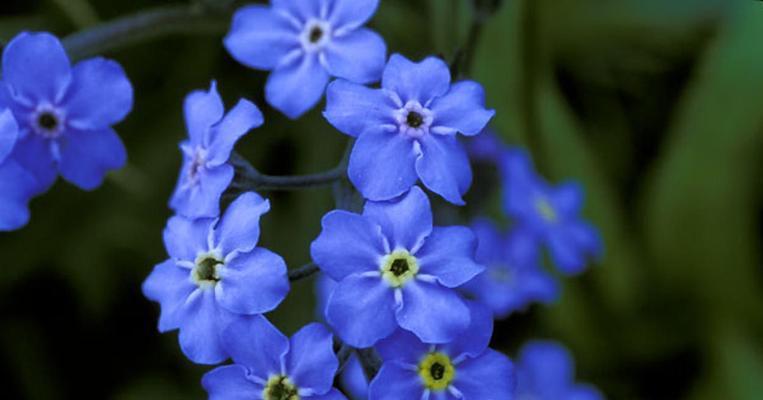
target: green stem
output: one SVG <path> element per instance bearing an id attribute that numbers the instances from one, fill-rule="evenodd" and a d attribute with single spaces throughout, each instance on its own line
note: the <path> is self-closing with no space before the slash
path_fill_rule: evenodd
<path id="1" fill-rule="evenodd" d="M 319 271 L 319 269 L 317 265 L 313 263 L 309 263 L 300 267 L 290 270 L 288 274 L 289 281 L 297 281 L 311 276 Z"/>

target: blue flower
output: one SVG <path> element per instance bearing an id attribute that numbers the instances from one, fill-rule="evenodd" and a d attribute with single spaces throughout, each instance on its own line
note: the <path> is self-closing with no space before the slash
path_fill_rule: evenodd
<path id="1" fill-rule="evenodd" d="M 216 368 L 205 375 L 202 380 L 202 384 L 209 394 L 210 400 L 247 399 L 263 399 L 294 400 L 299 399 L 322 400 L 339 400 L 345 398 L 340 392 L 332 387 L 335 374 L 338 368 L 338 361 L 332 349 L 332 336 L 326 328 L 317 323 L 309 324 L 296 333 L 290 340 L 264 319 L 243 318 L 233 322 L 224 330 L 223 343 L 233 359 L 234 364 Z"/>
<path id="2" fill-rule="evenodd" d="M 399 327 L 412 332 L 427 343 L 444 343 L 450 341 L 465 330 L 470 322 L 469 310 L 454 289 L 462 285 L 485 269 L 473 260 L 477 241 L 470 229 L 463 227 L 433 227 L 429 200 L 420 188 L 414 187 L 403 197 L 395 201 L 383 202 L 367 202 L 362 215 L 340 210 L 331 211 L 322 219 L 322 232 L 311 246 L 311 254 L 314 261 L 322 270 L 339 283 L 328 299 L 325 318 L 345 343 L 358 348 L 368 347 L 391 334 Z"/>
<path id="3" fill-rule="evenodd" d="M 219 215 L 219 203 L 222 194 L 230 184 L 234 175 L 234 168 L 227 162 L 237 140 L 251 129 L 261 126 L 263 122 L 263 116 L 257 106 L 243 98 L 237 105 L 226 114 L 222 100 L 213 81 L 208 92 L 194 91 L 185 98 L 184 110 L 189 139 L 182 142 L 180 146 L 184 160 L 177 186 L 170 202 L 170 207 L 179 214 L 188 218 L 215 217 Z"/>
<path id="4" fill-rule="evenodd" d="M 18 229 L 26 225 L 30 217 L 28 202 L 35 193 L 37 184 L 35 178 L 14 159 L 10 156 L 18 136 L 18 126 L 10 110 L 6 109 L 0 112 L 0 231 L 8 231 Z"/>
<path id="5" fill-rule="evenodd" d="M 243 7 L 234 14 L 231 30 L 224 40 L 225 47 L 237 61 L 252 68 L 273 71 L 268 78 L 265 89 L 267 102 L 291 118 L 297 118 L 311 108 L 320 100 L 331 76 L 339 77 L 358 83 L 372 83 L 380 78 L 386 56 L 386 46 L 383 40 L 377 33 L 362 27 L 373 15 L 378 5 L 379 0 L 272 0 L 272 6 L 254 5 Z"/>
<path id="6" fill-rule="evenodd" d="M 580 214 L 583 202 L 583 190 L 576 182 L 568 182 L 552 187 L 534 171 L 528 155 L 524 151 L 512 149 L 506 152 L 501 163 L 504 182 L 504 208 L 508 215 L 516 220 L 524 228 L 530 231 L 539 242 L 546 245 L 557 268 L 565 274 L 577 274 L 584 270 L 590 258 L 598 259 L 604 250 L 597 230 L 581 219 Z"/>
<path id="7" fill-rule="evenodd" d="M 502 158 L 506 150 L 506 147 L 496 133 L 491 128 L 485 128 L 482 133 L 470 138 L 466 142 L 467 152 L 472 160 L 487 162 L 497 166 Z"/>
<path id="8" fill-rule="evenodd" d="M 527 398 L 542 400 L 603 400 L 604 396 L 594 387 L 587 384 L 578 384 L 574 382 L 574 367 L 572 357 L 568 351 L 560 344 L 555 342 L 538 340 L 529 342 L 521 349 L 517 366 L 517 394 L 520 399 Z"/>
<path id="9" fill-rule="evenodd" d="M 355 353 L 353 353 L 348 360 L 344 368 L 340 374 L 340 382 L 344 390 L 352 398 L 358 400 L 363 399 L 367 399 L 368 381 L 361 365 Z M 328 299 L 338 283 L 322 272 L 316 281 L 316 289 L 317 301 L 316 312 L 318 320 L 324 320 L 325 311 L 328 303 Z"/>
<path id="10" fill-rule="evenodd" d="M 514 366 L 508 358 L 500 353 L 488 348 L 493 328 L 492 316 L 489 310 L 474 303 L 469 303 L 473 320 L 466 332 L 450 343 L 441 345 L 425 344 L 409 333 L 402 331 L 397 332 L 387 339 L 380 341 L 377 348 L 384 362 L 381 369 L 369 386 L 369 400 L 431 399 L 446 400 L 510 400 L 514 398 L 515 380 Z"/>
<path id="11" fill-rule="evenodd" d="M 171 259 L 157 265 L 143 284 L 143 292 L 146 297 L 161 304 L 161 314 L 158 327 L 161 332 L 178 329 L 181 348 L 188 358 L 197 363 L 212 364 L 222 362 L 227 356 L 222 346 L 220 335 L 223 328 L 231 321 L 242 315 L 257 315 L 273 310 L 285 297 L 289 289 L 286 265 L 281 257 L 257 245 L 259 237 L 259 217 L 269 210 L 269 203 L 256 194 L 250 192 L 241 195 L 230 205 L 221 219 L 203 219 L 191 220 L 178 216 L 171 218 L 164 232 L 164 242 Z"/>
<path id="12" fill-rule="evenodd" d="M 3 80 L 0 84 L 0 101 L 10 107 L 19 125 L 19 137 L 14 149 L 14 157 L 22 166 L 33 174 L 38 183 L 37 193 L 44 192 L 52 185 L 59 173 L 68 181 L 85 190 L 92 190 L 100 185 L 107 171 L 120 168 L 126 163 L 126 151 L 120 139 L 111 127 L 126 117 L 132 107 L 133 99 L 132 87 L 121 66 L 115 62 L 101 58 L 89 59 L 72 66 L 59 40 L 49 33 L 24 33 L 16 36 L 3 50 L 2 71 Z"/>
<path id="13" fill-rule="evenodd" d="M 416 64 L 402 56 L 395 54 L 390 59 L 383 73 L 381 89 L 374 89 L 339 79 L 328 86 L 325 116 L 329 122 L 343 133 L 357 138 L 349 163 L 349 178 L 366 199 L 377 201 L 391 199 L 404 193 L 420 179 L 426 187 L 454 204 L 464 205 L 462 196 L 471 185 L 472 173 L 466 152 L 455 136 L 459 132 L 468 136 L 478 135 L 495 113 L 484 108 L 484 90 L 477 82 L 463 81 L 451 85 L 449 67 L 440 59 L 430 57 Z"/>
<path id="14" fill-rule="evenodd" d="M 476 253 L 476 261 L 486 266 L 486 270 L 464 286 L 464 291 L 491 309 L 497 318 L 504 318 L 513 312 L 524 309 L 532 302 L 551 302 L 558 297 L 559 289 L 554 279 L 544 272 L 538 264 L 539 258 L 538 248 L 533 237 L 527 232 L 520 228 L 515 229 L 507 234 L 500 233 L 493 223 L 486 219 L 478 219 L 471 226 L 478 239 L 478 245 Z"/>

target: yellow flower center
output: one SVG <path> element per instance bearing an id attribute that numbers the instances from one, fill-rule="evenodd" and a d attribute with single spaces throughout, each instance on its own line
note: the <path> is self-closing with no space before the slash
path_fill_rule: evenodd
<path id="1" fill-rule="evenodd" d="M 425 387 L 433 391 L 441 391 L 446 389 L 455 378 L 455 369 L 449 357 L 443 353 L 433 352 L 426 355 L 419 364 L 418 369 L 419 374 Z"/>
<path id="2" fill-rule="evenodd" d="M 391 287 L 396 288 L 402 287 L 404 284 L 415 277 L 419 270 L 417 259 L 405 250 L 397 250 L 384 257 L 381 268 L 381 272 L 383 277 Z"/>
<path id="3" fill-rule="evenodd" d="M 549 222 L 555 222 L 557 219 L 557 215 L 556 211 L 552 206 L 546 199 L 541 197 L 535 200 L 535 205 L 536 209 L 543 219 Z"/>
<path id="4" fill-rule="evenodd" d="M 263 391 L 262 396 L 263 400 L 300 400 L 300 396 L 298 394 L 298 388 L 292 383 L 288 377 L 281 375 L 272 375 L 269 379 Z"/>

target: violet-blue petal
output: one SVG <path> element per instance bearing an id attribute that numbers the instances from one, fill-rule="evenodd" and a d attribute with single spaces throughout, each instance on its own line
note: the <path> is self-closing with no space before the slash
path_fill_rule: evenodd
<path id="1" fill-rule="evenodd" d="M 286 264 L 280 256 L 266 249 L 258 247 L 249 252 L 239 254 L 222 269 L 220 281 L 216 287 L 217 298 L 221 305 L 233 313 L 249 315 L 265 313 L 271 311 L 277 307 L 285 297 L 289 290 Z"/>
<path id="2" fill-rule="evenodd" d="M 458 205 L 464 205 L 463 196 L 471 185 L 472 179 L 472 173 L 467 154 L 462 145 L 455 136 L 431 135 L 426 135 L 419 139 L 421 146 L 421 156 L 416 161 L 416 172 L 426 187 L 441 196 L 449 202 Z"/>
<path id="3" fill-rule="evenodd" d="M 228 112 L 218 124 L 209 131 L 210 136 L 208 145 L 207 166 L 214 167 L 227 162 L 234 147 L 236 142 L 251 129 L 261 126 L 264 121 L 263 115 L 256 105 L 245 99 L 241 99 L 235 107 Z"/>
<path id="4" fill-rule="evenodd" d="M 0 164 L 4 161 L 11 152 L 19 136 L 19 128 L 13 114 L 10 109 L 4 109 L 0 114 Z"/>
<path id="5" fill-rule="evenodd" d="M 463 394 L 465 399 L 496 400 L 514 400 L 515 380 L 515 373 L 513 364 L 506 356 L 491 349 L 488 349 L 478 357 L 468 359 L 457 366 L 457 372 L 452 385 Z"/>
<path id="6" fill-rule="evenodd" d="M 290 340 L 290 350 L 287 356 L 286 369 L 290 377 L 299 389 L 309 389 L 318 394 L 327 393 L 332 387 L 335 375 L 339 365 L 337 358 L 333 350 L 333 336 L 323 325 L 316 323 L 311 323 L 298 331 Z"/>
<path id="7" fill-rule="evenodd" d="M 454 134 L 458 132 L 468 136 L 478 135 L 485 127 L 494 115 L 496 111 L 486 109 L 484 91 L 481 85 L 473 81 L 464 81 L 453 84 L 447 94 L 432 101 L 431 108 L 435 116 L 431 129 L 438 133 Z"/>
<path id="8" fill-rule="evenodd" d="M 352 29 L 364 25 L 376 11 L 380 0 L 334 0 L 329 16 L 328 21 L 337 29 Z"/>
<path id="9" fill-rule="evenodd" d="M 378 33 L 366 28 L 360 28 L 345 35 L 333 37 L 324 50 L 328 71 L 334 76 L 358 83 L 370 83 L 378 81 L 382 74 L 386 59 L 386 45 L 383 39 Z"/>
<path id="10" fill-rule="evenodd" d="M 338 285 L 330 297 L 327 308 L 326 317 L 327 321 L 342 340 L 351 346 L 359 348 L 371 347 L 379 340 L 388 336 L 397 328 L 394 310 L 394 299 L 393 292 L 387 284 L 378 277 L 366 277 L 355 274 L 344 278 Z"/>
<path id="11" fill-rule="evenodd" d="M 107 172 L 122 168 L 127 160 L 127 154 L 123 143 L 115 131 L 109 127 L 95 131 L 89 131 L 69 130 L 59 141 L 60 155 L 59 168 L 63 178 L 84 190 L 93 190 L 101 185 Z"/>
<path id="12" fill-rule="evenodd" d="M 262 315 L 236 317 L 224 329 L 222 335 L 222 341 L 226 350 L 236 364 L 245 366 L 254 375 L 266 381 L 271 374 L 281 374 L 282 361 L 289 349 L 289 340 L 273 325 Z"/>
<path id="13" fill-rule="evenodd" d="M 477 240 L 470 228 L 459 226 L 435 227 L 416 255 L 419 261 L 420 273 L 434 275 L 442 285 L 452 288 L 462 285 L 484 271 L 485 267 L 475 262 L 474 258 L 477 245 Z"/>
<path id="14" fill-rule="evenodd" d="M 380 126 L 387 125 L 394 126 L 395 122 L 393 115 L 395 105 L 383 90 L 371 88 L 344 80 L 338 79 L 329 84 L 326 94 L 326 109 L 323 115 L 333 126 L 343 133 L 351 136 L 357 137 L 366 130 L 368 126 Z"/>
<path id="15" fill-rule="evenodd" d="M 58 171 L 51 150 L 51 141 L 35 134 L 28 134 L 18 140 L 13 150 L 11 157 L 34 176 L 36 183 L 34 193 L 40 194 L 48 190 L 54 183 L 58 175 Z"/>
<path id="16" fill-rule="evenodd" d="M 205 138 L 210 128 L 216 123 L 222 119 L 224 112 L 224 105 L 218 92 L 216 82 L 213 80 L 208 91 L 196 90 L 187 95 L 184 101 L 184 113 L 187 130 L 193 147 L 205 144 Z"/>
<path id="17" fill-rule="evenodd" d="M 30 218 L 30 212 L 28 207 L 28 203 L 37 190 L 35 178 L 26 170 L 13 159 L 8 159 L 0 163 L 0 231 L 9 231 L 18 229 L 26 225 Z"/>
<path id="18" fill-rule="evenodd" d="M 524 345 L 519 354 L 518 367 L 521 373 L 519 382 L 520 388 L 531 393 L 538 391 L 548 394 L 558 394 L 574 381 L 574 368 L 572 356 L 567 349 L 556 342 L 543 340 L 534 340 Z"/>
<path id="19" fill-rule="evenodd" d="M 300 44 L 298 38 L 299 32 L 282 13 L 274 12 L 272 8 L 264 5 L 249 5 L 239 9 L 234 15 L 230 31 L 224 40 L 224 45 L 228 51 L 238 62 L 255 69 L 268 70 L 275 68 L 287 54 L 295 50 L 299 51 Z"/>
<path id="20" fill-rule="evenodd" d="M 209 231 L 214 220 L 210 219 L 190 219 L 179 216 L 173 216 L 168 221 L 163 233 L 163 237 L 166 250 L 172 259 L 179 260 L 189 261 L 193 262 L 199 253 L 208 251 L 207 240 Z"/>
<path id="21" fill-rule="evenodd" d="M 446 288 L 438 284 L 415 280 L 407 283 L 403 288 L 403 306 L 396 310 L 396 319 L 401 327 L 414 333 L 421 341 L 434 344 L 450 342 L 465 331 L 470 323 L 470 311 L 464 302 L 454 290 Z"/>
<path id="22" fill-rule="evenodd" d="M 375 347 L 383 361 L 396 361 L 407 364 L 413 365 L 417 365 L 421 356 L 429 351 L 430 345 L 425 344 L 410 332 L 402 329 L 398 329 L 389 337 L 379 341 Z"/>
<path id="23" fill-rule="evenodd" d="M 220 199 L 224 191 L 228 188 L 235 174 L 234 169 L 230 164 L 224 164 L 217 167 L 200 170 L 198 180 L 194 183 L 190 182 L 188 174 L 190 161 L 187 157 L 184 162 L 176 188 L 170 201 L 170 207 L 179 214 L 193 218 L 210 217 L 217 217 L 220 213 Z"/>
<path id="24" fill-rule="evenodd" d="M 44 101 L 55 103 L 61 98 L 70 84 L 72 78 L 70 61 L 59 39 L 46 32 L 38 33 L 22 32 L 13 38 L 4 49 L 2 64 L 3 79 L 10 87 L 14 96 L 19 98 L 26 102 L 39 102 Z"/>
<path id="25" fill-rule="evenodd" d="M 390 242 L 391 250 L 401 248 L 416 252 L 432 232 L 433 219 L 430 202 L 427 196 L 418 186 L 414 186 L 407 194 L 396 200 L 381 202 L 367 202 L 364 208 L 363 215 L 381 226 L 382 232 Z"/>
<path id="26" fill-rule="evenodd" d="M 64 101 L 67 108 L 67 121 L 69 125 L 77 129 L 86 130 L 98 130 L 112 125 L 122 120 L 131 111 L 133 104 L 133 88 L 124 70 L 117 62 L 98 57 L 93 59 L 86 60 L 75 65 L 72 71 L 72 83 Z"/>
<path id="27" fill-rule="evenodd" d="M 192 361 L 199 364 L 217 364 L 227 359 L 228 355 L 222 344 L 221 337 L 221 329 L 225 325 L 224 321 L 230 318 L 229 314 L 217 304 L 213 290 L 197 288 L 195 293 L 190 296 L 178 317 L 182 320 L 179 336 L 180 347 L 183 353 Z"/>
<path id="28" fill-rule="evenodd" d="M 292 16 L 295 17 L 302 22 L 306 22 L 309 18 L 316 18 L 320 15 L 322 6 L 326 5 L 326 0 L 313 0 L 309 1 L 301 0 L 272 0 L 271 3 L 276 10 L 286 12 Z"/>
<path id="29" fill-rule="evenodd" d="M 342 210 L 334 210 L 325 215 L 322 220 L 322 230 L 319 236 L 311 243 L 311 256 L 314 262 L 327 274 L 336 281 L 340 281 L 350 274 L 378 270 L 380 261 L 387 249 L 380 227 L 362 216 Z"/>
<path id="30" fill-rule="evenodd" d="M 361 365 L 356 355 L 352 354 L 347 362 L 341 374 L 340 379 L 341 385 L 348 394 L 350 398 L 358 400 L 368 398 L 368 387 L 369 383 Z"/>
<path id="31" fill-rule="evenodd" d="M 259 239 L 260 231 L 260 217 L 270 210 L 270 202 L 254 192 L 247 192 L 238 196 L 228 207 L 221 219 L 218 226 L 215 231 L 216 244 L 221 248 L 223 254 L 229 254 L 235 251 L 243 252 L 247 252 L 255 248 Z"/>
<path id="32" fill-rule="evenodd" d="M 424 387 L 421 383 L 421 379 L 418 375 L 416 371 L 404 368 L 396 362 L 385 362 L 379 372 L 369 386 L 369 400 L 395 400 L 408 399 L 417 400 L 421 399 L 424 392 Z"/>
<path id="33" fill-rule="evenodd" d="M 572 222 L 549 231 L 548 236 L 548 244 L 552 259 L 559 270 L 564 273 L 570 275 L 574 275 L 582 272 L 586 267 L 589 259 L 595 259 L 601 254 L 601 246 L 600 239 L 596 230 L 589 225 L 582 222 Z"/>
<path id="34" fill-rule="evenodd" d="M 568 181 L 557 186 L 551 189 L 551 202 L 558 213 L 567 216 L 572 215 L 576 215 L 580 212 L 583 202 L 583 190 L 579 183 L 572 181 Z"/>
<path id="35" fill-rule="evenodd" d="M 391 199 L 404 193 L 414 185 L 418 179 L 415 168 L 416 159 L 418 155 L 412 139 L 405 135 L 380 129 L 373 129 L 361 134 L 353 147 L 349 163 L 348 174 L 351 181 L 366 199 L 378 201 Z"/>
<path id="36" fill-rule="evenodd" d="M 307 396 L 304 398 L 311 400 L 348 400 L 341 392 L 334 388 L 333 388 L 325 394 Z"/>
<path id="37" fill-rule="evenodd" d="M 255 399 L 260 397 L 264 388 L 261 386 L 246 378 L 247 372 L 246 368 L 240 365 L 226 365 L 217 368 L 205 374 L 202 379 L 202 385 L 207 392 L 209 400 L 248 400 Z"/>
<path id="38" fill-rule="evenodd" d="M 451 342 L 446 344 L 441 347 L 446 353 L 455 358 L 465 355 L 475 357 L 481 354 L 489 346 L 493 331 L 493 317 L 490 309 L 479 303 L 472 301 L 466 301 L 470 314 L 470 323 L 466 331 Z"/>
<path id="39" fill-rule="evenodd" d="M 392 54 L 384 71 L 382 79 L 382 87 L 396 93 L 404 103 L 410 100 L 414 100 L 425 106 L 434 98 L 444 95 L 450 87 L 450 70 L 443 60 L 433 57 L 429 57 L 417 63 L 413 62 L 399 54 Z"/>
<path id="40" fill-rule="evenodd" d="M 329 79 L 329 74 L 320 63 L 316 54 L 305 54 L 285 64 L 279 65 L 270 75 L 266 83 L 265 92 L 266 99 L 269 104 L 292 119 L 296 119 L 317 104 L 323 94 Z"/>
<path id="41" fill-rule="evenodd" d="M 567 394 L 564 400 L 604 400 L 604 395 L 595 387 L 591 385 L 587 384 L 576 384 Z"/>
<path id="42" fill-rule="evenodd" d="M 190 295 L 196 288 L 189 278 L 190 270 L 183 268 L 177 266 L 174 260 L 167 260 L 160 264 L 156 265 L 151 273 L 142 284 L 142 291 L 145 297 L 160 304 L 161 309 L 158 327 L 160 333 L 179 328 L 182 324 L 181 313 L 182 308 Z"/>

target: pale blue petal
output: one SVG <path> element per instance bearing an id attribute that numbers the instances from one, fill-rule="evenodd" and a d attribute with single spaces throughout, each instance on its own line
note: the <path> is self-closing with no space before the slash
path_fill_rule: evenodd
<path id="1" fill-rule="evenodd" d="M 384 125 L 396 125 L 393 114 L 396 107 L 389 97 L 385 94 L 383 90 L 370 88 L 340 79 L 329 84 L 326 96 L 326 109 L 323 116 L 336 128 L 347 135 L 356 137 L 371 127 L 380 127 Z"/>
<path id="2" fill-rule="evenodd" d="M 330 297 L 327 309 L 326 319 L 340 338 L 352 347 L 363 348 L 374 345 L 377 341 L 390 335 L 397 327 L 393 310 L 394 304 L 393 290 L 379 277 L 363 277 L 359 275 L 350 275 L 340 282 Z"/>
<path id="3" fill-rule="evenodd" d="M 151 273 L 142 284 L 142 291 L 145 297 L 160 304 L 161 308 L 160 316 L 158 327 L 160 333 L 179 328 L 182 323 L 182 309 L 188 297 L 197 287 L 191 282 L 189 269 L 178 267 L 174 260 L 168 260 L 156 266 Z"/>
<path id="4" fill-rule="evenodd" d="M 329 21 L 335 29 L 352 29 L 364 25 L 376 11 L 380 0 L 333 0 L 333 6 L 329 14 Z"/>
<path id="5" fill-rule="evenodd" d="M 400 365 L 394 362 L 386 362 L 369 386 L 369 400 L 417 400 L 421 399 L 424 391 L 424 387 L 421 383 L 421 379 L 415 371 L 404 368 Z"/>
<path id="6" fill-rule="evenodd" d="M 133 107 L 133 88 L 124 70 L 117 62 L 101 58 L 95 58 L 78 63 L 72 70 L 72 81 L 64 101 L 67 112 L 67 123 L 78 129 L 85 130 L 97 130 L 108 127 L 124 119 Z"/>
<path id="7" fill-rule="evenodd" d="M 439 58 L 429 57 L 418 63 L 413 62 L 399 54 L 393 54 L 384 70 L 382 80 L 382 87 L 397 94 L 404 103 L 410 100 L 416 100 L 424 106 L 433 99 L 446 93 L 450 86 L 450 72 L 447 64 Z"/>
<path id="8" fill-rule="evenodd" d="M 412 333 L 402 329 L 399 329 L 390 336 L 378 342 L 375 347 L 381 357 L 385 362 L 392 361 L 396 361 L 412 365 L 417 365 L 421 357 L 429 351 L 430 345 L 423 343 Z"/>
<path id="9" fill-rule="evenodd" d="M 443 287 L 438 284 L 416 280 L 407 282 L 403 289 L 403 306 L 396 311 L 396 317 L 400 327 L 412 332 L 422 341 L 426 343 L 446 343 L 451 341 L 466 330 L 470 323 L 470 311 L 464 302 L 454 290 Z"/>
<path id="10" fill-rule="evenodd" d="M 234 147 L 236 142 L 245 134 L 252 129 L 261 126 L 264 121 L 263 115 L 257 106 L 245 99 L 241 99 L 235 107 L 228 112 L 219 123 L 211 129 L 209 141 L 207 148 L 208 152 L 206 160 L 208 166 L 214 167 L 227 162 Z"/>
<path id="11" fill-rule="evenodd" d="M 378 201 L 391 199 L 408 191 L 418 180 L 415 169 L 415 165 L 418 154 L 415 148 L 413 140 L 408 136 L 394 132 L 390 132 L 383 130 L 370 130 L 360 135 L 352 150 L 349 163 L 348 174 L 351 181 L 366 199 Z"/>
<path id="12" fill-rule="evenodd" d="M 205 91 L 197 90 L 190 93 L 184 100 L 184 113 L 187 129 L 192 146 L 197 146 L 207 143 L 206 137 L 210 128 L 216 123 L 222 119 L 224 112 L 224 105 L 218 92 L 216 82 L 212 81 L 209 91 Z"/>
<path id="13" fill-rule="evenodd" d="M 469 359 L 458 365 L 452 386 L 456 388 L 463 394 L 465 399 L 496 400 L 511 400 L 515 398 L 515 377 L 514 366 L 506 356 L 493 350 L 489 349 L 476 358 Z"/>
<path id="14" fill-rule="evenodd" d="M 362 28 L 348 34 L 331 39 L 324 51 L 329 73 L 334 76 L 358 83 L 372 83 L 380 80 L 386 62 L 386 45 L 382 37 L 377 33 L 369 29 Z"/>
<path id="15" fill-rule="evenodd" d="M 10 88 L 13 96 L 20 98 L 27 103 L 37 103 L 43 101 L 55 104 L 63 95 L 70 84 L 72 78 L 70 61 L 60 41 L 54 36 L 48 33 L 36 33 L 22 32 L 11 40 L 3 50 L 3 78 Z"/>
<path id="16" fill-rule="evenodd" d="M 115 131 L 111 127 L 95 131 L 87 131 L 69 130 L 58 140 L 60 153 L 59 169 L 63 178 L 84 190 L 93 190 L 101 185 L 107 172 L 122 168 L 127 160 L 126 150 L 121 140 Z"/>
<path id="17" fill-rule="evenodd" d="M 270 375 L 282 373 L 282 359 L 289 350 L 289 340 L 273 325 L 263 316 L 259 315 L 237 317 L 223 330 L 222 340 L 225 348 L 235 363 L 246 367 L 255 376 L 267 380 Z"/>
<path id="18" fill-rule="evenodd" d="M 432 231 L 432 214 L 430 202 L 426 195 L 418 186 L 414 186 L 407 194 L 397 200 L 381 202 L 367 202 L 364 208 L 363 215 L 381 226 L 382 231 L 389 241 L 391 250 L 402 248 L 414 252 L 420 248 Z"/>
<path id="19" fill-rule="evenodd" d="M 422 155 L 416 161 L 415 167 L 418 175 L 427 188 L 438 194 L 451 203 L 458 205 L 464 205 L 463 196 L 470 187 L 472 180 L 472 172 L 468 157 L 461 143 L 453 136 L 433 135 L 429 134 L 419 139 Z"/>
<path id="20" fill-rule="evenodd" d="M 234 15 L 230 31 L 224 40 L 224 44 L 229 53 L 239 62 L 249 67 L 264 70 L 269 70 L 275 68 L 287 54 L 295 50 L 299 51 L 300 44 L 299 39 L 299 32 L 282 13 L 273 12 L 271 8 L 263 5 L 249 5 L 239 9 Z"/>
<path id="21" fill-rule="evenodd" d="M 271 311 L 276 308 L 286 296 L 289 290 L 289 284 L 286 265 L 283 259 L 271 251 L 261 248 L 255 248 L 250 252 L 240 254 L 227 264 L 221 271 L 221 279 L 216 288 L 220 304 L 230 311 L 239 314 L 259 314 Z"/>
<path id="22" fill-rule="evenodd" d="M 226 323 L 232 316 L 218 305 L 215 299 L 214 291 L 210 289 L 204 290 L 196 288 L 198 292 L 191 295 L 178 316 L 183 321 L 180 328 L 179 341 L 182 352 L 192 361 L 199 364 L 217 364 L 227 359 L 228 355 L 222 344 L 221 337 L 222 330 Z"/>
<path id="23" fill-rule="evenodd" d="M 168 221 L 163 233 L 164 243 L 167 251 L 171 258 L 177 260 L 194 261 L 199 253 L 208 251 L 207 240 L 208 234 L 214 221 L 211 219 L 197 219 L 193 220 L 179 216 L 173 216 Z"/>
<path id="24" fill-rule="evenodd" d="M 305 22 L 312 18 L 318 18 L 321 13 L 321 9 L 326 8 L 327 0 L 312 0 L 308 1 L 302 0 L 272 0 L 271 2 L 274 8 L 279 11 L 283 11 L 303 22 Z"/>
<path id="25" fill-rule="evenodd" d="M 260 217 L 270 210 L 270 202 L 254 192 L 246 192 L 241 195 L 229 205 L 218 226 L 215 230 L 215 244 L 220 247 L 225 256 L 235 251 L 243 252 L 247 252 L 253 249 L 258 243 L 260 232 Z"/>
<path id="26" fill-rule="evenodd" d="M 432 232 L 416 255 L 419 261 L 420 273 L 434 275 L 442 285 L 453 288 L 464 284 L 483 271 L 484 267 L 474 261 L 475 252 L 477 245 L 477 240 L 470 228 L 458 226 L 450 227 L 435 227 Z"/>
<path id="27" fill-rule="evenodd" d="M 209 400 L 247 400 L 256 399 L 260 397 L 264 388 L 261 386 L 246 378 L 247 371 L 243 366 L 237 365 L 226 365 L 215 369 L 205 374 L 202 379 L 202 385 L 208 393 Z"/>
<path id="28" fill-rule="evenodd" d="M 431 107 L 434 117 L 431 129 L 435 131 L 441 130 L 445 133 L 454 133 L 459 132 L 465 135 L 471 136 L 479 134 L 486 126 L 496 111 L 486 109 L 484 91 L 481 85 L 472 81 L 463 81 L 453 84 L 447 94 L 433 101 Z"/>
<path id="29" fill-rule="evenodd" d="M 270 75 L 265 86 L 266 99 L 269 104 L 292 119 L 296 119 L 316 105 L 322 96 L 329 79 L 329 74 L 319 62 L 316 54 L 305 54 L 284 65 L 279 65 Z"/>
<path id="30" fill-rule="evenodd" d="M 190 160 L 185 159 L 176 188 L 170 203 L 170 207 L 179 214 L 192 218 L 217 217 L 220 213 L 220 198 L 233 179 L 235 172 L 231 165 L 225 164 L 212 168 L 204 168 L 199 171 L 198 181 L 191 183 L 188 174 Z"/>
<path id="31" fill-rule="evenodd" d="M 464 333 L 460 335 L 453 341 L 442 346 L 442 349 L 453 358 L 457 358 L 463 355 L 467 355 L 471 357 L 475 357 L 481 354 L 488 346 L 492 337 L 493 331 L 493 317 L 490 309 L 483 305 L 472 301 L 466 301 L 470 314 L 470 322 L 469 326 Z"/>
<path id="32" fill-rule="evenodd" d="M 347 398 L 340 392 L 336 389 L 332 388 L 330 391 L 325 394 L 312 396 L 306 396 L 305 399 L 314 400 L 347 400 Z"/>
<path id="33" fill-rule="evenodd" d="M 290 340 L 290 350 L 287 356 L 286 369 L 289 376 L 299 389 L 308 389 L 317 394 L 327 393 L 332 387 L 335 375 L 339 365 L 337 358 L 333 350 L 333 336 L 323 325 L 316 323 L 311 323 L 298 331 Z"/>

